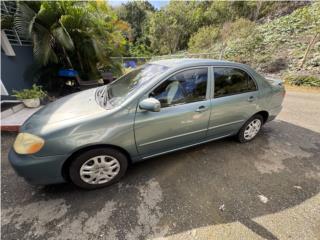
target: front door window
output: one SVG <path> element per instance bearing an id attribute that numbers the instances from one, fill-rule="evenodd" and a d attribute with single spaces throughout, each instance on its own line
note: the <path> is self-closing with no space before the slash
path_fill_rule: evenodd
<path id="1" fill-rule="evenodd" d="M 172 76 L 164 82 L 151 92 L 149 96 L 155 98 L 159 100 L 162 108 L 183 104 L 201 101 L 205 100 L 206 96 L 208 75 L 207 68 L 197 68 L 183 71 L 176 74 Z"/>

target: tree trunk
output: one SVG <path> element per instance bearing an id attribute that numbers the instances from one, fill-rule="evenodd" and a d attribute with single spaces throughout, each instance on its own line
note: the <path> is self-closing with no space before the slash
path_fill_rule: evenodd
<path id="1" fill-rule="evenodd" d="M 307 48 L 301 63 L 299 68 L 302 69 L 303 66 L 305 62 L 306 61 L 310 51 L 311 50 L 314 43 L 319 33 L 317 32 L 309 43 L 308 47 Z"/>
<path id="2" fill-rule="evenodd" d="M 79 53 L 79 51 L 77 51 L 77 56 L 80 64 L 81 70 L 83 73 L 84 71 L 84 67 L 82 62 L 81 57 Z"/>
<path id="3" fill-rule="evenodd" d="M 67 53 L 64 47 L 61 46 L 64 54 L 66 58 L 68 64 L 71 69 L 73 69 L 73 66 Z"/>

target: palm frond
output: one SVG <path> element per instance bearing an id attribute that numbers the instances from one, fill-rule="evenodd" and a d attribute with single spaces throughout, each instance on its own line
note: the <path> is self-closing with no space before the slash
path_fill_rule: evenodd
<path id="1" fill-rule="evenodd" d="M 48 28 L 49 28 L 54 24 L 56 23 L 60 16 L 63 13 L 59 4 L 60 3 L 56 1 L 52 1 L 48 2 L 44 1 L 45 2 L 42 2 L 40 9 L 37 15 L 38 15 L 38 19 L 40 23 Z"/>
<path id="2" fill-rule="evenodd" d="M 72 39 L 67 31 L 61 22 L 60 20 L 59 22 L 60 24 L 58 25 L 57 23 L 57 27 L 55 27 L 52 31 L 53 36 L 56 38 L 61 46 L 68 50 L 73 50 L 74 48 L 74 44 Z"/>
<path id="3" fill-rule="evenodd" d="M 17 10 L 14 19 L 14 25 L 18 32 L 23 35 L 29 37 L 31 37 L 31 31 L 33 27 L 37 13 L 26 4 L 27 3 L 22 2 L 18 2 Z"/>
<path id="4" fill-rule="evenodd" d="M 92 47 L 94 51 L 95 56 L 100 60 L 103 59 L 103 51 L 99 46 L 97 43 L 98 42 L 94 39 L 91 39 L 92 45 Z"/>
<path id="5" fill-rule="evenodd" d="M 52 38 L 50 34 L 48 32 L 47 34 L 42 32 L 41 34 L 34 34 L 33 37 L 33 45 L 34 43 L 33 51 L 36 61 L 43 65 L 47 65 L 52 54 L 51 52 L 53 51 L 51 47 L 51 42 Z"/>
<path id="6" fill-rule="evenodd" d="M 15 24 L 18 30 L 31 37 L 33 44 L 34 56 L 37 62 L 44 66 L 48 66 L 49 63 L 56 62 L 63 65 L 64 59 L 68 58 L 68 64 L 77 67 L 81 66 L 81 72 L 90 74 L 96 73 L 98 63 L 104 66 L 113 64 L 109 57 L 121 54 L 126 39 L 122 36 L 123 29 L 116 24 L 115 17 L 108 5 L 103 2 L 99 3 L 83 1 L 84 2 L 68 1 L 42 1 L 37 4 L 32 4 L 24 2 L 18 2 L 18 8 L 19 10 L 16 15 Z"/>

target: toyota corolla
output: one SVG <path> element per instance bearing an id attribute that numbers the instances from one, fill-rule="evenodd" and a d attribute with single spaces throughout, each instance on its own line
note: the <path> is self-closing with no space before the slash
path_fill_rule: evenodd
<path id="1" fill-rule="evenodd" d="M 258 134 L 263 124 L 274 119 L 280 111 L 285 92 L 282 82 L 278 80 L 266 79 L 247 65 L 232 62 L 203 59 L 175 59 L 157 61 L 141 66 L 108 85 L 72 94 L 49 104 L 34 114 L 21 126 L 20 131 L 9 154 L 9 159 L 16 172 L 30 183 L 43 185 L 69 181 L 82 188 L 91 189 L 107 186 L 119 180 L 125 173 L 129 164 L 203 143 L 233 135 L 241 143 L 250 141 Z"/>

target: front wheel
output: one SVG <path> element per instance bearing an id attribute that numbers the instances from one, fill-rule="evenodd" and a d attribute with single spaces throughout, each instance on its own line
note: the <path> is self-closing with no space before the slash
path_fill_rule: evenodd
<path id="1" fill-rule="evenodd" d="M 115 149 L 111 148 L 100 148 L 90 150 L 80 155 L 74 159 L 70 165 L 69 172 L 70 178 L 75 185 L 81 188 L 88 189 L 94 189 L 108 186 L 116 182 L 125 174 L 128 164 L 128 160 L 126 156 L 121 152 Z"/>
<path id="2" fill-rule="evenodd" d="M 262 126 L 263 122 L 263 117 L 259 114 L 257 114 L 250 118 L 242 127 L 239 131 L 237 135 L 237 140 L 242 143 L 244 143 L 250 141 L 254 138 L 256 137 L 256 136 L 259 132 Z"/>

